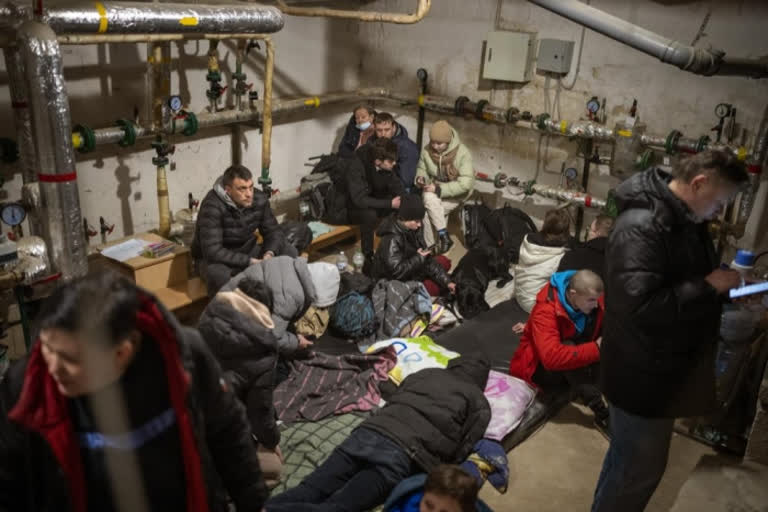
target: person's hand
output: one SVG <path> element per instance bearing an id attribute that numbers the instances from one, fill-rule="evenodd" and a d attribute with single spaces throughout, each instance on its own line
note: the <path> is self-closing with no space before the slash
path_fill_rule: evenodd
<path id="1" fill-rule="evenodd" d="M 523 333 L 525 329 L 526 325 L 526 324 L 522 322 L 515 323 L 512 328 L 513 332 L 513 333 L 518 334 L 518 335 Z"/>
<path id="2" fill-rule="evenodd" d="M 277 445 L 274 450 L 281 463 L 284 463 L 284 459 L 283 454 L 279 445 Z"/>
<path id="3" fill-rule="evenodd" d="M 447 287 L 452 295 L 455 295 L 456 293 L 456 283 L 451 282 L 451 283 L 448 284 Z"/>
<path id="4" fill-rule="evenodd" d="M 396 196 L 398 197 L 393 198 L 391 202 L 391 205 L 392 209 L 399 209 L 401 204 L 401 200 L 400 196 Z"/>
<path id="5" fill-rule="evenodd" d="M 739 287 L 742 281 L 741 275 L 737 271 L 729 269 L 716 269 L 704 278 L 720 294 L 725 293 L 730 289 Z"/>
<path id="6" fill-rule="evenodd" d="M 250 264 L 252 265 L 260 263 L 263 260 L 255 258 L 251 258 L 250 260 Z"/>
<path id="7" fill-rule="evenodd" d="M 601 348 L 602 340 L 602 336 L 601 336 L 594 342 L 597 344 L 598 348 Z"/>
<path id="8" fill-rule="evenodd" d="M 430 184 L 423 187 L 424 192 L 428 192 L 435 193 L 436 189 L 435 185 L 434 184 Z"/>
<path id="9" fill-rule="evenodd" d="M 297 335 L 298 340 L 300 349 L 306 349 L 310 347 L 314 344 L 313 342 L 302 335 Z"/>
<path id="10" fill-rule="evenodd" d="M 266 260 L 271 259 L 274 255 L 275 254 L 270 251 L 268 251 L 263 255 L 262 259 L 266 261 Z"/>
<path id="11" fill-rule="evenodd" d="M 426 249 L 422 249 L 421 248 L 417 249 L 419 255 L 423 257 L 424 258 L 428 257 L 431 253 L 431 251 Z"/>

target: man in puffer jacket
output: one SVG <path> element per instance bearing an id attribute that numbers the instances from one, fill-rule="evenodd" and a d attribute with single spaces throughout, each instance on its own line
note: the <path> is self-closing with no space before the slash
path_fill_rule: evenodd
<path id="1" fill-rule="evenodd" d="M 437 254 L 447 253 L 454 244 L 447 231 L 447 215 L 467 199 L 474 189 L 475 176 L 470 152 L 461 141 L 457 132 L 447 121 L 439 120 L 430 128 L 430 143 L 423 148 L 417 167 L 415 184 L 423 191 L 423 199 L 427 214 L 424 219 L 424 235 L 427 245 L 431 246 L 435 240 L 433 229 L 437 231 L 439 242 Z"/>
<path id="2" fill-rule="evenodd" d="M 270 291 L 273 303 L 272 317 L 278 353 L 282 356 L 291 357 L 297 350 L 310 348 L 314 342 L 301 335 L 293 333 L 293 324 L 302 317 L 310 306 L 329 307 L 335 300 L 340 281 L 338 273 L 334 265 L 327 263 L 318 263 L 308 264 L 304 258 L 290 258 L 285 255 L 256 263 L 234 277 L 222 287 L 221 291 L 234 291 L 242 279 L 249 278 L 264 283 Z M 316 288 L 311 268 L 326 270 L 316 272 L 315 275 L 322 280 Z"/>
<path id="3" fill-rule="evenodd" d="M 397 122 L 391 114 L 386 112 L 380 112 L 375 114 L 374 121 L 375 135 L 368 140 L 368 145 L 377 139 L 384 138 L 389 139 L 396 143 L 398 148 L 398 158 L 395 170 L 402 182 L 404 188 L 407 193 L 411 192 L 413 187 L 419 155 L 419 148 L 409 137 L 408 132 L 404 126 Z"/>
<path id="4" fill-rule="evenodd" d="M 271 293 L 265 284 L 249 278 L 241 279 L 235 291 L 220 291 L 205 309 L 199 321 L 198 329 L 221 365 L 225 376 L 235 394 L 245 405 L 252 432 L 259 444 L 259 461 L 268 487 L 272 487 L 279 482 L 282 456 L 279 447 L 280 436 L 273 401 L 273 393 L 276 381 L 277 343 L 273 332 L 274 324 L 271 317 L 272 301 Z"/>
<path id="5" fill-rule="evenodd" d="M 287 243 L 269 205 L 269 198 L 261 192 L 254 190 L 251 171 L 241 165 L 234 165 L 227 169 L 204 198 L 199 211 L 194 240 L 191 248 L 193 257 L 201 263 L 201 272 L 211 297 L 234 275 L 260 259 L 267 259 L 279 255 L 298 256 L 296 249 Z M 256 231 L 263 237 L 263 245 L 257 244 Z"/>
<path id="6" fill-rule="evenodd" d="M 397 214 L 391 216 L 384 221 L 378 231 L 381 240 L 374 257 L 372 273 L 374 278 L 403 281 L 423 281 L 427 279 L 434 281 L 441 289 L 455 293 L 456 285 L 452 282 L 448 273 L 433 257 L 424 240 L 421 228 L 425 210 L 420 198 L 414 195 L 407 195 L 402 198 L 400 207 Z"/>
<path id="7" fill-rule="evenodd" d="M 294 512 L 311 511 L 356 512 L 368 510 L 383 502 L 394 487 L 402 480 L 418 472 L 429 472 L 440 464 L 459 464 L 470 454 L 476 442 L 482 438 L 490 420 L 491 410 L 484 393 L 490 367 L 488 360 L 483 356 L 462 356 L 449 362 L 447 369 L 435 368 L 422 370 L 407 377 L 391 396 L 386 397 L 386 405 L 352 432 L 349 438 L 333 451 L 327 460 L 296 487 L 270 500 L 265 507 L 270 512 Z"/>

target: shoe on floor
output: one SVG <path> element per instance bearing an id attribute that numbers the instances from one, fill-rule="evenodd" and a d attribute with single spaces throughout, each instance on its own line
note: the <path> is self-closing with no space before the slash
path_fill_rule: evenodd
<path id="1" fill-rule="evenodd" d="M 449 234 L 445 233 L 446 234 L 440 234 L 438 243 L 437 252 L 439 254 L 445 254 L 453 247 L 454 243 Z"/>
<path id="2" fill-rule="evenodd" d="M 589 408 L 594 412 L 594 424 L 597 430 L 608 440 L 610 440 L 610 419 L 609 410 L 601 398 L 600 400 L 589 404 Z"/>

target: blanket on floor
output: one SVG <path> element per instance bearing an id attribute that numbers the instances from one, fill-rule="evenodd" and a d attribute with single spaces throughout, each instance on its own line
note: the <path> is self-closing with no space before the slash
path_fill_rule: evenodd
<path id="1" fill-rule="evenodd" d="M 397 359 L 394 348 L 387 347 L 381 351 L 370 354 L 346 354 L 339 356 L 333 356 L 317 352 L 309 359 L 288 362 L 291 371 L 289 377 L 278 385 L 274 392 L 274 403 L 279 419 L 287 423 L 300 420 L 315 421 L 330 416 L 355 411 L 368 411 L 378 406 L 380 399 L 379 382 L 387 380 L 389 371 L 395 366 Z"/>

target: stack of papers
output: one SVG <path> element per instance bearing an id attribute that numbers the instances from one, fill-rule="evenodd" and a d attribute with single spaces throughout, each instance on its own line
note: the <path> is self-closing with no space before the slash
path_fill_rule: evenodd
<path id="1" fill-rule="evenodd" d="M 101 250 L 101 254 L 111 259 L 121 262 L 140 256 L 150 242 L 139 239 L 133 238 Z"/>

